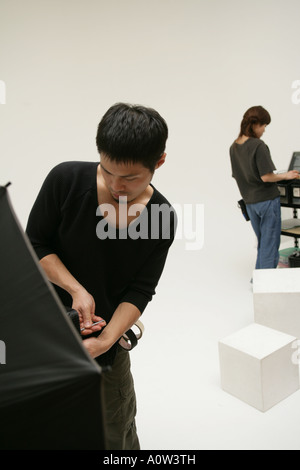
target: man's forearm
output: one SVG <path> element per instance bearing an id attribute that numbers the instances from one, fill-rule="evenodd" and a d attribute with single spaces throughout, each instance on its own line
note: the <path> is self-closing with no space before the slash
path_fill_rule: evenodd
<path id="1" fill-rule="evenodd" d="M 73 276 L 68 270 L 56 254 L 50 254 L 41 259 L 40 262 L 41 265 L 46 274 L 49 281 L 67 291 L 71 296 L 79 290 L 82 286 Z"/>
<path id="2" fill-rule="evenodd" d="M 101 335 L 96 338 L 90 338 L 83 341 L 83 343 L 92 357 L 96 357 L 106 352 L 118 341 L 121 336 L 133 326 L 136 321 L 140 318 L 141 314 L 138 308 L 127 302 L 123 302 L 118 306 L 109 322 L 101 334 Z"/>
<path id="3" fill-rule="evenodd" d="M 99 331 L 103 325 L 97 325 L 90 330 L 92 323 L 100 320 L 100 317 L 95 316 L 95 302 L 93 297 L 74 277 L 68 270 L 56 254 L 50 254 L 41 259 L 40 263 L 46 274 L 50 282 L 60 287 L 69 293 L 72 298 L 72 307 L 78 312 L 79 316 L 80 322 L 85 329 L 85 335 L 86 335 L 94 331 Z"/>
<path id="4" fill-rule="evenodd" d="M 94 314 L 94 306 L 92 303 L 92 297 L 86 292 L 84 288 L 73 276 L 64 265 L 56 254 L 50 254 L 41 259 L 40 263 L 48 277 L 49 281 L 67 291 L 73 297 L 73 307 L 83 316 L 84 320 L 89 320 L 84 324 L 88 326 L 91 318 L 86 316 L 86 311 L 90 314 Z M 132 304 L 127 302 L 123 302 L 116 309 L 111 319 L 98 338 L 89 338 L 83 342 L 93 357 L 97 357 L 110 349 L 118 340 L 141 316 L 139 309 Z"/>
<path id="5" fill-rule="evenodd" d="M 133 326 L 136 321 L 140 318 L 141 314 L 138 308 L 132 304 L 127 302 L 123 302 L 118 306 L 113 315 L 102 334 L 102 339 L 106 338 L 110 340 L 112 346 L 125 332 Z"/>

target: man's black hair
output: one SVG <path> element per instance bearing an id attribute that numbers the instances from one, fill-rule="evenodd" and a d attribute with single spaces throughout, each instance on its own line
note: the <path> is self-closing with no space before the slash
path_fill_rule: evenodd
<path id="1" fill-rule="evenodd" d="M 117 103 L 110 108 L 104 115 L 99 124 L 96 138 L 96 142 L 99 153 L 102 153 L 112 160 L 121 163 L 140 163 L 154 173 L 155 165 L 163 154 L 168 136 L 168 128 L 165 121 L 158 112 L 151 108 L 147 108 L 140 105 L 134 105 L 123 103 Z"/>

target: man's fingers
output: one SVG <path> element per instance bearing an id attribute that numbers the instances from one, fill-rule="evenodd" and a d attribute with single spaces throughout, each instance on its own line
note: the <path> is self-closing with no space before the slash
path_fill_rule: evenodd
<path id="1" fill-rule="evenodd" d="M 81 331 L 88 329 L 95 331 L 99 330 L 106 324 L 105 320 L 101 319 L 101 320 L 91 323 L 88 328 L 86 327 L 81 328 Z M 95 328 L 98 324 L 99 326 L 96 328 Z"/>

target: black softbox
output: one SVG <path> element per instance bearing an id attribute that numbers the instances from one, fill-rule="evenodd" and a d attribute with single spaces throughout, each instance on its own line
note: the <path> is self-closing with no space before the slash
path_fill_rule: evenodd
<path id="1" fill-rule="evenodd" d="M 102 409 L 102 370 L 96 362 L 91 359 L 82 345 L 81 340 L 52 286 L 46 278 L 28 239 L 21 227 L 12 207 L 6 187 L 0 187 L 0 430 L 0 450 L 105 450 L 105 426 Z"/>

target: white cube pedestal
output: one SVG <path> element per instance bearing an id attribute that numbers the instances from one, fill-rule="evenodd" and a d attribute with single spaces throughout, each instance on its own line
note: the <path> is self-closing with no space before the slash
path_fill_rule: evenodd
<path id="1" fill-rule="evenodd" d="M 254 321 L 260 324 L 287 333 L 300 339 L 300 268 L 286 268 L 284 269 L 273 269 L 255 270 L 253 274 L 253 291 L 254 313 Z"/>
<path id="2" fill-rule="evenodd" d="M 254 323 L 219 341 L 219 353 L 222 389 L 261 411 L 266 411 L 299 389 L 299 366 L 291 359 L 294 352 L 293 344 L 296 338 L 281 332 Z"/>

